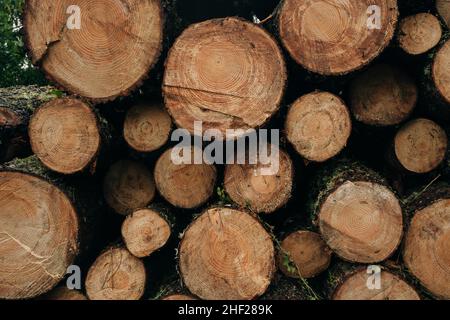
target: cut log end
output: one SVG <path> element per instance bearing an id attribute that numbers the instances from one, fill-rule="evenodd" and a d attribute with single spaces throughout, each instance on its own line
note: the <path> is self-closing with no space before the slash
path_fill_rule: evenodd
<path id="1" fill-rule="evenodd" d="M 363 67 L 379 55 L 392 39 L 395 31 L 398 14 L 397 1 L 393 0 L 334 1 L 284 0 L 279 16 L 279 31 L 282 42 L 294 60 L 310 71 L 325 75 L 338 75 L 345 74 Z M 379 7 L 382 20 L 379 29 L 372 26 L 374 21 L 369 18 L 373 11 L 367 11 L 375 5 Z"/>
<path id="2" fill-rule="evenodd" d="M 331 258 L 331 251 L 326 244 L 321 238 L 319 234 L 308 231 L 297 231 L 287 236 L 281 243 L 281 249 L 278 255 L 278 265 L 280 270 L 287 276 L 293 278 L 311 278 L 316 276 L 326 270 L 330 264 Z M 289 268 L 291 262 L 294 264 L 294 268 Z"/>
<path id="3" fill-rule="evenodd" d="M 398 41 L 402 49 L 409 54 L 416 55 L 423 54 L 436 46 L 439 42 L 442 36 L 442 30 L 440 22 L 434 15 L 427 13 L 422 13 L 405 18 L 401 21 Z"/>
<path id="4" fill-rule="evenodd" d="M 158 104 L 139 104 L 129 110 L 126 117 L 124 127 L 124 137 L 131 148 L 140 152 L 152 152 L 162 147 L 168 141 L 172 125 L 171 118 L 162 105 Z"/>
<path id="5" fill-rule="evenodd" d="M 53 290 L 49 293 L 45 295 L 42 299 L 47 300 L 65 300 L 69 301 L 74 300 L 87 300 L 87 298 L 80 292 L 76 290 L 71 290 L 66 287 L 62 286 L 57 288 Z"/>
<path id="6" fill-rule="evenodd" d="M 448 40 L 438 52 L 435 57 L 434 62 L 432 68 L 432 72 L 433 80 L 438 91 L 445 101 L 450 104 L 450 73 L 448 72 L 450 64 L 450 40 Z M 447 108 L 450 108 L 448 105 Z"/>
<path id="7" fill-rule="evenodd" d="M 285 126 L 287 137 L 298 153 L 308 160 L 319 162 L 323 162 L 337 155 L 346 145 L 351 133 L 351 121 L 349 112 L 343 101 L 338 97 L 330 93 L 324 92 L 315 92 L 302 97 L 295 102 L 290 109 L 287 117 Z"/>
<path id="8" fill-rule="evenodd" d="M 373 275 L 368 273 L 364 268 L 355 272 L 346 278 L 342 284 L 337 288 L 332 297 L 333 300 L 420 300 L 418 293 L 406 282 L 390 272 L 383 270 L 381 274 L 381 284 L 380 288 L 372 288 L 368 285 L 372 283 L 369 277 L 373 277 Z"/>
<path id="9" fill-rule="evenodd" d="M 396 250 L 401 240 L 403 228 L 402 210 L 396 196 L 388 189 L 380 184 L 363 181 L 357 181 L 353 182 L 347 181 L 330 194 L 320 207 L 318 224 L 323 238 L 331 249 L 339 256 L 347 261 L 365 263 L 373 263 L 385 260 Z"/>
<path id="10" fill-rule="evenodd" d="M 128 250 L 135 256 L 141 258 L 149 256 L 150 254 L 164 246 L 168 240 L 171 234 L 171 228 L 168 222 L 156 211 L 149 209 L 142 209 L 135 212 L 131 215 L 127 217 L 122 226 L 122 236 Z"/>
<path id="11" fill-rule="evenodd" d="M 265 30 L 255 24 L 236 18 L 225 18 L 210 20 L 190 26 L 176 41 L 170 52 L 166 65 L 163 88 L 166 105 L 177 125 L 194 133 L 194 121 L 202 121 L 204 130 L 219 129 L 224 135 L 227 129 L 248 129 L 262 126 L 278 109 L 282 98 L 287 77 L 283 55 L 276 42 Z"/>
<path id="12" fill-rule="evenodd" d="M 110 207 L 120 214 L 127 215 L 140 208 L 146 207 L 154 198 L 156 191 L 154 179 L 152 174 L 144 165 L 137 162 L 123 160 L 112 165 L 105 177 L 103 189 L 105 199 Z"/>
<path id="13" fill-rule="evenodd" d="M 398 124 L 405 120 L 412 112 L 416 104 L 418 96 L 418 90 L 416 85 L 412 79 L 405 73 L 401 70 L 392 66 L 381 64 L 372 67 L 354 80 L 351 85 L 350 92 L 351 109 L 356 119 L 364 124 L 378 126 L 389 126 Z"/>
<path id="14" fill-rule="evenodd" d="M 48 291 L 58 283 L 66 273 L 66 269 L 72 262 L 78 252 L 78 219 L 74 208 L 66 195 L 53 185 L 37 177 L 18 172 L 9 172 L 1 171 L 0 176 L 0 254 L 2 258 L 0 262 L 0 299 L 21 299 L 35 297 Z"/>
<path id="15" fill-rule="evenodd" d="M 88 272 L 85 285 L 87 294 L 90 300 L 139 300 L 142 296 L 144 292 L 146 280 L 146 273 L 144 265 L 142 261 L 134 256 L 125 248 L 117 247 L 111 247 L 98 257 L 94 263 L 90 268 Z"/>
<path id="16" fill-rule="evenodd" d="M 272 173 L 262 171 L 265 170 L 271 170 L 268 166 L 260 163 L 255 165 L 247 164 L 244 165 L 236 164 L 226 166 L 224 182 L 225 189 L 230 198 L 239 205 L 258 213 L 273 213 L 287 203 L 290 198 L 293 184 L 293 165 L 289 156 L 283 151 L 279 149 L 279 156 L 275 158 L 278 163 L 278 169 Z M 268 145 L 268 151 L 272 147 Z"/>
<path id="17" fill-rule="evenodd" d="M 181 274 L 185 284 L 191 292 L 202 299 L 216 300 L 221 299 L 244 300 L 257 298 L 264 293 L 270 284 L 274 270 L 274 247 L 271 237 L 258 221 L 247 213 L 227 208 L 214 208 L 208 210 L 196 220 L 186 231 L 180 245 L 179 262 Z"/>
<path id="18" fill-rule="evenodd" d="M 212 165 L 204 164 L 175 164 L 172 158 L 172 153 L 174 149 L 168 149 L 158 160 L 155 167 L 155 176 L 156 186 L 160 194 L 170 203 L 176 207 L 188 209 L 192 209 L 198 207 L 206 202 L 213 194 L 217 176 L 216 168 Z M 193 153 L 191 158 L 193 160 Z"/>
<path id="19" fill-rule="evenodd" d="M 450 199 L 443 199 L 415 213 L 406 236 L 405 245 L 403 255 L 404 261 L 408 269 L 421 283 L 427 290 L 437 297 L 444 299 L 450 299 Z"/>
<path id="20" fill-rule="evenodd" d="M 427 173 L 437 168 L 442 163 L 446 156 L 448 141 L 445 131 L 438 125 L 431 120 L 423 119 L 417 119 L 407 124 L 399 130 L 395 138 L 395 153 L 396 157 L 402 166 L 410 172 L 419 173 Z"/>
<path id="21" fill-rule="evenodd" d="M 25 40 L 33 63 L 41 65 L 46 74 L 69 92 L 97 101 L 107 101 L 128 93 L 141 83 L 158 58 L 162 47 L 163 31 L 163 15 L 160 0 L 141 1 L 137 0 L 109 0 L 77 2 L 79 11 L 64 0 L 28 0 L 24 12 Z M 71 22 L 74 28 L 70 29 L 65 25 Z M 77 11 L 80 24 L 77 25 Z M 71 18 L 66 13 L 72 13 Z"/>
<path id="22" fill-rule="evenodd" d="M 78 100 L 69 98 L 53 100 L 45 104 L 34 113 L 31 119 L 29 127 L 29 133 L 31 146 L 33 151 L 45 166 L 54 171 L 64 174 L 71 174 L 79 172 L 85 169 L 88 165 L 92 163 L 99 151 L 101 142 L 98 121 L 94 112 L 89 106 Z"/>

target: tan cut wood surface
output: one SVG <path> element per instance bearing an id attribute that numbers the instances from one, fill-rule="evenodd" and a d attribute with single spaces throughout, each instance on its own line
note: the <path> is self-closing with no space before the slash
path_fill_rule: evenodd
<path id="1" fill-rule="evenodd" d="M 226 129 L 247 129 L 261 126 L 278 110 L 287 78 L 283 55 L 276 42 L 265 30 L 255 24 L 236 18 L 226 18 L 205 21 L 187 28 L 173 45 L 166 63 L 163 88 L 166 106 L 178 126 L 189 130 L 194 134 L 194 121 L 203 121 L 203 129 L 219 129 L 224 135 Z M 243 135 L 238 133 L 227 138 L 232 138 Z"/>
<path id="2" fill-rule="evenodd" d="M 287 203 L 290 198 L 293 185 L 294 174 L 292 161 L 287 153 L 279 149 L 279 156 L 273 159 L 278 165 L 274 163 L 270 164 L 263 164 L 259 158 L 257 164 L 246 164 L 237 164 L 227 165 L 225 169 L 224 185 L 227 193 L 234 202 L 241 206 L 259 213 L 272 213 L 279 209 Z M 271 150 L 271 146 L 267 145 L 268 150 Z"/>
<path id="3" fill-rule="evenodd" d="M 64 286 L 58 287 L 56 288 L 42 298 L 44 300 L 68 300 L 66 301 L 75 300 L 87 300 L 87 299 L 80 291 L 68 289 L 67 287 L 63 285 Z"/>
<path id="4" fill-rule="evenodd" d="M 284 0 L 279 15 L 279 32 L 282 43 L 293 58 L 306 69 L 324 75 L 340 75 L 356 70 L 366 65 L 379 55 L 392 39 L 396 27 L 398 12 L 396 0 L 290 0 Z M 369 18 L 376 12 L 368 13 L 368 8 L 375 5 L 380 8 L 379 16 L 381 20 L 380 29 L 368 27 L 368 23 L 376 22 Z"/>
<path id="5" fill-rule="evenodd" d="M 131 108 L 127 113 L 124 125 L 124 137 L 128 144 L 135 150 L 142 152 L 152 152 L 164 146 L 168 142 L 172 124 L 172 120 L 162 104 L 158 103 L 141 103 Z"/>
<path id="6" fill-rule="evenodd" d="M 185 284 L 191 292 L 202 299 L 213 300 L 225 299 L 244 300 L 253 299 L 263 294 L 270 284 L 274 270 L 274 248 L 271 237 L 257 220 L 247 213 L 227 208 L 212 208 L 203 213 L 199 218 L 194 221 L 186 231 L 180 245 L 179 258 L 180 272 Z"/>
<path id="7" fill-rule="evenodd" d="M 157 60 L 161 51 L 163 35 L 163 15 L 160 0 L 30 0 L 26 2 L 24 20 L 25 38 L 32 62 L 40 65 L 45 73 L 53 80 L 69 92 L 97 101 L 108 101 L 118 96 L 127 95 L 140 84 Z M 80 8 L 80 29 L 69 28 L 67 22 L 73 23 L 73 11 L 66 12 L 72 4 Z"/>
<path id="8" fill-rule="evenodd" d="M 450 199 L 444 199 L 416 212 L 409 227 L 406 237 L 403 255 L 404 262 L 409 271 L 419 280 L 424 287 L 437 297 L 444 299 L 450 299 Z"/>
<path id="9" fill-rule="evenodd" d="M 53 185 L 37 177 L 17 172 L 7 172 L 1 171 L 0 177 L 0 299 L 21 299 L 34 297 L 49 291 L 65 276 L 67 267 L 72 263 L 78 251 L 78 219 L 74 208 L 66 195 Z"/>
<path id="10" fill-rule="evenodd" d="M 331 249 L 342 258 L 350 262 L 373 263 L 383 261 L 393 254 L 399 245 L 402 236 L 403 228 L 402 210 L 396 196 L 386 187 L 375 183 L 363 181 L 347 181 L 328 196 L 320 208 L 318 224 L 323 238 Z"/>
<path id="11" fill-rule="evenodd" d="M 141 209 L 136 211 L 131 215 L 127 217 L 122 226 L 121 233 L 127 248 L 134 256 L 141 258 L 149 256 L 150 254 L 164 246 L 168 240 L 171 234 L 171 228 L 168 222 L 156 211 L 149 209 Z"/>
<path id="12" fill-rule="evenodd" d="M 447 25 L 449 28 L 450 26 L 450 1 L 448 0 L 436 0 L 436 7 L 438 12 Z"/>
<path id="13" fill-rule="evenodd" d="M 446 101 L 450 104 L 450 71 L 449 73 L 450 67 L 450 40 L 447 40 L 443 46 L 438 52 L 435 57 L 434 62 L 432 68 L 432 74 L 435 85 L 439 92 Z"/>
<path id="14" fill-rule="evenodd" d="M 125 248 L 115 247 L 111 247 L 99 256 L 89 270 L 87 276 L 85 285 L 87 294 L 90 300 L 139 300 L 142 296 L 144 292 L 146 280 L 146 273 L 144 265 L 142 261 L 134 256 Z"/>
<path id="15" fill-rule="evenodd" d="M 278 265 L 280 269 L 286 276 L 294 278 L 311 278 L 316 276 L 327 269 L 330 265 L 332 252 L 321 238 L 319 234 L 308 231 L 298 231 L 288 235 L 281 243 L 281 249 L 278 255 Z M 293 263 L 296 269 L 294 272 L 286 267 L 286 259 L 292 263 Z"/>
<path id="16" fill-rule="evenodd" d="M 375 286 L 375 283 L 368 277 L 373 277 L 373 274 L 368 274 L 366 269 L 362 269 L 349 276 L 338 288 L 334 293 L 332 297 L 333 300 L 420 300 L 419 296 L 413 287 L 397 276 L 387 271 L 383 270 L 380 275 L 381 277 L 381 288 L 369 288 L 368 283 Z"/>
<path id="17" fill-rule="evenodd" d="M 82 101 L 70 98 L 52 100 L 36 110 L 31 119 L 29 126 L 29 134 L 32 150 L 45 166 L 54 171 L 65 174 L 72 174 L 83 170 L 94 161 L 99 152 L 101 140 L 97 117 L 92 109 Z"/>
<path id="18" fill-rule="evenodd" d="M 168 149 L 158 160 L 155 167 L 155 178 L 157 190 L 168 202 L 177 207 L 181 208 L 190 209 L 198 207 L 206 202 L 213 194 L 217 176 L 215 165 L 202 164 L 175 164 L 172 153 L 174 149 Z M 194 155 L 194 150 L 191 157 L 193 163 Z"/>
<path id="19" fill-rule="evenodd" d="M 442 36 L 442 30 L 439 19 L 433 15 L 428 13 L 421 13 L 403 19 L 400 24 L 399 39 L 398 38 L 400 45 L 407 53 L 415 55 L 427 52 L 438 44 Z"/>
<path id="20" fill-rule="evenodd" d="M 327 92 L 315 92 L 303 96 L 294 102 L 290 108 L 286 119 L 285 128 L 287 137 L 298 153 L 310 161 L 323 162 L 335 156 L 345 147 L 350 136 L 352 124 L 349 111 L 344 103 L 339 97 Z"/>
<path id="21" fill-rule="evenodd" d="M 403 167 L 412 172 L 417 173 L 424 173 L 429 172 L 435 169 L 444 161 L 447 151 L 448 139 L 446 133 L 439 125 L 428 119 L 417 119 L 408 123 L 400 129 L 395 138 L 395 153 L 398 160 Z"/>

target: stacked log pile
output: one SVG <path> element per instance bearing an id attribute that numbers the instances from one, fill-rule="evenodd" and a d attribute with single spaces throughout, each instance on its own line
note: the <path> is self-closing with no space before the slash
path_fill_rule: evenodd
<path id="1" fill-rule="evenodd" d="M 182 0 L 103 0 L 99 1 L 27 0 L 23 18 L 23 29 L 30 60 L 47 75 L 53 86 L 0 88 L 0 299 L 105 300 L 336 299 L 450 299 L 450 2 L 446 0 L 427 1 L 417 0 L 242 0 L 238 1 L 194 0 L 191 8 Z M 266 162 L 252 157 L 264 147 L 250 138 L 252 129 L 267 129 L 270 135 L 269 158 L 276 154 L 276 171 Z M 80 8 L 79 29 L 68 23 L 67 6 Z M 211 141 L 227 145 L 226 152 L 210 152 L 210 157 L 203 157 Z M 229 151 L 234 142 L 248 147 L 244 154 Z M 78 275 L 81 286 L 67 287 L 68 282 Z"/>

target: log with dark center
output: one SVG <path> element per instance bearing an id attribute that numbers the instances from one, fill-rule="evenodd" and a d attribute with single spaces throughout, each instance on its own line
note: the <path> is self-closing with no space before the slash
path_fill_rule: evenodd
<path id="1" fill-rule="evenodd" d="M 396 28 L 398 12 L 396 0 L 365 0 L 357 1 L 349 0 L 331 1 L 321 0 L 317 1 L 303 0 L 284 0 L 278 14 L 278 27 L 281 41 L 294 60 L 308 70 L 323 75 L 338 75 L 345 74 L 358 69 L 366 65 L 379 55 L 392 39 Z M 369 10 L 375 6 L 379 8 L 380 12 Z M 380 19 L 379 25 L 375 19 L 375 15 Z"/>
<path id="2" fill-rule="evenodd" d="M 163 32 L 163 15 L 160 0 L 104 0 L 94 1 L 72 0 L 28 0 L 25 5 L 23 24 L 25 32 L 25 39 L 32 62 L 40 66 L 46 74 L 60 86 L 72 93 L 97 101 L 105 101 L 112 100 L 118 96 L 125 96 L 142 82 L 159 57 L 162 46 Z"/>
<path id="3" fill-rule="evenodd" d="M 187 28 L 173 45 L 166 63 L 163 87 L 166 105 L 177 125 L 194 133 L 194 121 L 202 121 L 204 130 L 217 129 L 225 134 L 226 129 L 248 129 L 261 126 L 278 110 L 284 91 L 285 83 L 287 78 L 283 55 L 276 42 L 265 30 L 255 24 L 236 18 L 226 18 L 205 21 Z M 238 133 L 228 138 L 239 137 L 243 133 Z"/>

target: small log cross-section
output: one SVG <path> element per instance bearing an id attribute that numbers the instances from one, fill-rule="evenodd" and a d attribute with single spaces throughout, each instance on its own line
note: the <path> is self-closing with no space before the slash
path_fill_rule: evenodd
<path id="1" fill-rule="evenodd" d="M 448 27 L 450 27 L 450 1 L 446 0 L 436 0 L 436 7 L 439 14 L 445 22 Z"/>
<path id="2" fill-rule="evenodd" d="M 375 281 L 371 281 L 372 273 L 368 273 L 366 268 L 357 268 L 356 270 L 342 276 L 342 282 L 334 292 L 331 298 L 334 300 L 420 300 L 420 297 L 413 287 L 412 287 L 398 276 L 386 270 L 381 270 L 380 287 L 376 289 L 376 285 Z M 370 287 L 371 284 L 375 287 Z"/>
<path id="3" fill-rule="evenodd" d="M 122 226 L 121 233 L 127 248 L 134 256 L 141 258 L 149 256 L 150 254 L 164 246 L 168 240 L 171 234 L 171 225 L 160 213 L 152 209 L 139 209 L 127 217 Z"/>
<path id="4" fill-rule="evenodd" d="M 248 129 L 262 126 L 278 109 L 282 98 L 287 77 L 283 55 L 276 42 L 264 29 L 257 25 L 238 18 L 227 18 L 210 20 L 190 26 L 176 41 L 169 54 L 166 64 L 163 87 L 166 106 L 178 126 L 186 129 L 194 133 L 194 121 L 203 121 L 203 130 L 218 129 L 224 134 L 227 129 Z M 236 137 L 243 135 L 237 133 Z"/>
<path id="5" fill-rule="evenodd" d="M 326 270 L 330 264 L 332 252 L 321 238 L 319 234 L 308 231 L 298 231 L 288 235 L 281 243 L 281 248 L 278 254 L 278 265 L 280 270 L 287 276 L 293 278 L 311 278 L 316 276 Z M 289 268 L 292 262 L 295 268 Z"/>
<path id="6" fill-rule="evenodd" d="M 74 300 L 87 300 L 87 299 L 80 291 L 68 289 L 66 286 L 61 286 L 56 288 L 47 294 L 43 296 L 42 297 L 43 300 L 65 300 L 69 301 Z"/>
<path id="7" fill-rule="evenodd" d="M 217 176 L 217 172 L 214 165 L 204 164 L 175 164 L 172 158 L 172 151 L 175 149 L 168 149 L 157 161 L 154 171 L 155 180 L 157 189 L 162 196 L 171 204 L 176 207 L 187 209 L 192 209 L 200 206 L 206 202 L 213 194 Z"/>
<path id="8" fill-rule="evenodd" d="M 418 90 L 413 80 L 405 73 L 396 67 L 384 64 L 380 64 L 372 67 L 354 79 L 350 88 L 350 106 L 353 114 L 357 120 L 367 125 L 380 126 L 390 126 L 399 124 L 409 117 L 416 105 L 418 96 Z"/>
<path id="9" fill-rule="evenodd" d="M 285 126 L 287 138 L 294 147 L 296 151 L 309 161 L 323 162 L 337 155 L 346 145 L 351 133 L 352 126 L 349 112 L 345 104 L 339 97 L 327 92 L 314 92 L 301 97 L 292 105 L 287 116 Z"/>
<path id="10" fill-rule="evenodd" d="M 398 15 L 397 0 L 361 0 L 357 1 L 351 0 L 329 1 L 321 0 L 317 1 L 303 0 L 284 0 L 278 15 L 278 27 L 281 41 L 294 60 L 308 70 L 323 75 L 338 75 L 345 74 L 358 69 L 366 65 L 379 55 L 392 39 L 395 31 Z M 376 6 L 382 10 L 377 17 L 382 18 L 379 25 L 370 17 L 378 12 L 367 10 Z"/>
<path id="11" fill-rule="evenodd" d="M 103 191 L 105 199 L 108 205 L 118 213 L 123 215 L 127 215 L 140 208 L 146 207 L 154 198 L 156 191 L 154 179 L 152 174 L 142 163 L 126 160 L 121 160 L 111 166 L 104 179 L 103 186 Z"/>
<path id="12" fill-rule="evenodd" d="M 448 140 L 445 130 L 431 120 L 423 119 L 417 119 L 408 123 L 399 130 L 395 137 L 394 144 L 395 157 L 398 163 L 405 169 L 410 172 L 417 173 L 427 173 L 437 168 L 445 160 L 448 144 Z"/>
<path id="13" fill-rule="evenodd" d="M 98 124 L 98 120 L 94 111 L 82 101 L 70 98 L 52 100 L 36 110 L 31 118 L 29 126 L 29 134 L 32 150 L 45 166 L 54 171 L 64 174 L 72 174 L 82 171 L 90 165 L 95 159 L 99 152 L 101 143 L 100 129 Z"/>
<path id="14" fill-rule="evenodd" d="M 340 257 L 347 261 L 365 263 L 374 263 L 382 261 L 390 257 L 399 246 L 403 231 L 403 216 L 399 201 L 392 191 L 387 187 L 384 180 L 371 170 L 354 162 L 341 162 L 329 172 L 321 172 L 322 176 L 318 188 L 319 195 L 312 206 L 314 224 L 318 225 L 322 237 L 330 248 Z"/>
<path id="15" fill-rule="evenodd" d="M 435 86 L 439 93 L 446 103 L 446 115 L 450 114 L 450 71 L 450 40 L 448 40 L 439 50 L 435 56 L 432 68 L 432 78 L 434 82 Z"/>
<path id="16" fill-rule="evenodd" d="M 118 96 L 126 95 L 140 84 L 156 62 L 162 49 L 163 29 L 163 14 L 160 0 L 105 0 L 93 1 L 71 0 L 28 0 L 25 5 L 23 22 L 25 33 L 25 39 L 32 62 L 41 66 L 44 72 L 59 85 L 71 93 L 96 101 L 105 101 L 112 100 Z"/>
<path id="17" fill-rule="evenodd" d="M 185 232 L 179 248 L 179 269 L 184 283 L 191 292 L 202 299 L 211 300 L 249 300 L 261 296 L 267 289 L 270 283 L 275 269 L 274 256 L 274 247 L 271 236 L 256 218 L 244 212 L 226 208 L 212 208 L 205 212 L 191 224 Z"/>
<path id="18" fill-rule="evenodd" d="M 90 268 L 88 272 L 85 285 L 87 294 L 90 300 L 139 300 L 142 296 L 144 292 L 146 280 L 146 271 L 143 262 L 139 259 L 131 254 L 127 249 L 120 247 L 110 247 L 101 254 Z"/>
<path id="19" fill-rule="evenodd" d="M 428 51 L 434 47 L 439 43 L 442 36 L 442 28 L 439 19 L 434 15 L 427 13 L 421 13 L 403 19 L 400 24 L 400 28 L 398 40 L 401 47 L 407 53 L 414 55 L 422 54 Z"/>
<path id="20" fill-rule="evenodd" d="M 419 280 L 422 285 L 435 297 L 443 299 L 450 299 L 450 186 L 443 186 L 439 189 L 432 189 L 419 197 L 417 209 L 412 210 L 413 217 L 406 235 L 403 255 L 403 259 L 407 268 L 412 275 Z"/>
<path id="21" fill-rule="evenodd" d="M 294 176 L 293 165 L 289 155 L 283 151 L 279 149 L 279 156 L 274 159 L 278 164 L 278 170 L 272 174 L 266 174 L 260 170 L 264 168 L 270 170 L 269 166 L 258 162 L 258 164 L 237 164 L 227 165 L 225 171 L 224 183 L 225 189 L 230 198 L 240 206 L 258 213 L 272 213 L 280 208 L 287 203 L 291 196 Z M 271 150 L 270 144 L 267 149 Z"/>
<path id="22" fill-rule="evenodd" d="M 141 103 L 131 108 L 127 113 L 124 125 L 124 138 L 130 147 L 139 152 L 151 152 L 157 150 L 167 143 L 172 126 L 172 120 L 162 104 L 156 103 Z"/>
<path id="23" fill-rule="evenodd" d="M 35 297 L 52 289 L 64 276 L 67 268 L 73 261 L 79 250 L 78 239 L 79 226 L 76 210 L 67 196 L 57 187 L 44 179 L 37 176 L 15 171 L 5 171 L 1 170 L 0 176 L 0 299 L 21 299 Z"/>

